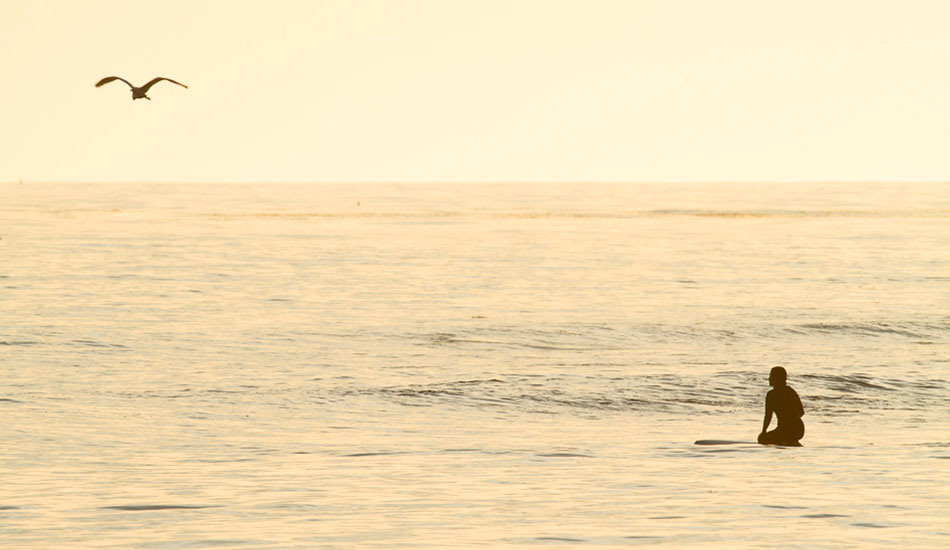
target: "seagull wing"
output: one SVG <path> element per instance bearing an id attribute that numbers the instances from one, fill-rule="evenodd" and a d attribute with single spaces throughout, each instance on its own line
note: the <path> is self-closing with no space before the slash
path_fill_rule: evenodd
<path id="1" fill-rule="evenodd" d="M 122 78 L 117 76 L 109 76 L 102 79 L 94 85 L 97 88 L 115 80 L 119 80 L 127 84 L 130 88 L 134 88 L 129 82 Z"/>
<path id="2" fill-rule="evenodd" d="M 144 85 L 142 88 L 143 93 L 146 93 L 149 89 L 151 87 L 159 81 L 166 80 L 173 83 L 183 87 L 188 88 L 187 86 L 169 78 L 163 77 L 156 77 Z"/>

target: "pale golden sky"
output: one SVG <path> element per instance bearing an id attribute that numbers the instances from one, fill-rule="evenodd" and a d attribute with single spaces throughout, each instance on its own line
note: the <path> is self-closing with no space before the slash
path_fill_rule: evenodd
<path id="1" fill-rule="evenodd" d="M 503 181 L 950 180 L 950 1 L 798 0 L 313 0 L 309 1 L 175 0 L 3 0 L 0 4 L 0 181 Z M 161 82 L 148 93 L 153 100 L 133 100 L 121 81 L 96 90 L 95 81 L 116 74 L 139 85 L 158 75 L 188 84 L 189 90 Z"/>

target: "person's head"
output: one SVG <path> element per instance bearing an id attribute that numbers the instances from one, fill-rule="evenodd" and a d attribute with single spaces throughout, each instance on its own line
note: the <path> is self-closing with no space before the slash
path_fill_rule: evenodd
<path id="1" fill-rule="evenodd" d="M 769 377 L 769 384 L 774 387 L 778 387 L 785 386 L 787 381 L 787 371 L 781 366 L 776 366 L 771 369 Z"/>

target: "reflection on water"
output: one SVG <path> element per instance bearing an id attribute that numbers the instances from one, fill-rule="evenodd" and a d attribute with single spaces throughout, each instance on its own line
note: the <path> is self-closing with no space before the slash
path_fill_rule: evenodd
<path id="1" fill-rule="evenodd" d="M 946 525 L 950 332 L 950 188 L 944 185 L 896 186 L 399 186 L 20 186 L 0 186 L 0 359 L 4 375 L 0 405 L 6 421 L 0 512 L 0 546 L 21 548 L 384 548 L 634 546 L 759 548 L 781 539 L 801 547 L 944 547 L 950 538 Z M 808 411 L 803 448 L 756 446 L 769 367 L 784 364 Z M 693 445 L 697 439 L 738 443 Z"/>

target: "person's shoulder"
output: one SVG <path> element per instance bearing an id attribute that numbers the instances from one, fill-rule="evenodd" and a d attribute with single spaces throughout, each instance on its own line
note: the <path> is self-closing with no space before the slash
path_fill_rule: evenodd
<path id="1" fill-rule="evenodd" d="M 785 386 L 783 389 L 783 394 L 785 399 L 788 399 L 796 401 L 800 401 L 800 398 L 797 392 L 790 386 Z"/>

